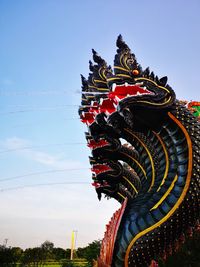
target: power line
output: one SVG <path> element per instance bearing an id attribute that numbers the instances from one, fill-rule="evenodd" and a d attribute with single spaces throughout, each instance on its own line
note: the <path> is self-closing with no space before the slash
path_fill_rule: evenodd
<path id="1" fill-rule="evenodd" d="M 27 188 L 38 187 L 47 186 L 62 185 L 88 185 L 92 183 L 86 182 L 58 182 L 56 183 L 45 183 L 37 184 L 29 185 L 25 185 L 14 187 L 2 188 L 0 189 L 0 193 L 7 191 L 16 190 Z"/>
<path id="2" fill-rule="evenodd" d="M 86 143 L 76 142 L 73 143 L 73 142 L 70 143 L 69 141 L 68 143 L 64 143 L 50 144 L 46 144 L 34 146 L 28 146 L 12 149 L 0 150 L 0 154 L 12 152 L 24 150 L 31 150 L 36 148 L 49 147 L 58 146 L 73 145 L 86 145 Z"/>
<path id="3" fill-rule="evenodd" d="M 35 96 L 42 95 L 40 96 L 47 95 L 58 95 L 65 94 L 69 95 L 70 92 L 70 95 L 75 95 L 79 94 L 80 95 L 85 94 L 85 95 L 89 94 L 98 95 L 105 95 L 109 93 L 109 91 L 102 92 L 96 91 L 82 91 L 78 89 L 76 90 L 61 90 L 63 91 L 55 90 L 21 90 L 15 91 L 14 90 L 7 92 L 9 91 L 5 91 L 1 89 L 0 90 L 0 95 L 3 96 L 9 97 L 9 96 L 13 97 L 14 96 Z"/>
<path id="4" fill-rule="evenodd" d="M 6 105 L 6 107 L 11 109 L 16 108 L 24 108 L 28 109 L 26 108 L 33 109 L 43 109 L 43 108 L 47 109 L 68 107 L 75 106 L 79 106 L 76 104 L 71 104 L 71 103 L 69 104 L 65 103 L 67 104 L 57 105 L 56 104 L 53 106 L 45 106 L 41 104 L 39 105 L 41 106 L 29 104 L 10 104 Z"/>
<path id="5" fill-rule="evenodd" d="M 27 123 L 12 125 L 7 124 L 6 126 L 10 128 L 21 128 L 28 127 L 32 126 L 35 127 L 35 125 L 44 124 L 52 124 L 52 121 L 46 120 L 42 121 L 34 121 L 31 123 Z M 58 119 L 56 119 L 56 123 L 62 123 L 60 124 L 64 125 L 62 124 L 67 125 L 63 123 L 65 122 L 70 121 L 76 121 L 74 120 L 80 121 L 80 118 L 76 117 L 72 117 L 72 118 Z"/>
<path id="6" fill-rule="evenodd" d="M 65 169 L 59 169 L 53 170 L 43 171 L 30 173 L 22 175 L 14 176 L 1 179 L 0 178 L 0 182 L 8 181 L 13 180 L 14 180 L 26 177 L 38 175 L 43 174 L 47 174 L 60 172 L 73 171 L 85 170 L 89 170 L 90 168 L 69 168 Z"/>
<path id="7" fill-rule="evenodd" d="M 13 90 L 8 92 L 5 88 L 5 90 L 1 88 L 0 91 L 0 95 L 3 96 L 9 97 L 18 96 L 42 96 L 51 95 L 55 95 L 68 94 L 66 95 L 82 94 L 82 93 L 79 89 L 77 90 L 43 90 Z"/>
<path id="8" fill-rule="evenodd" d="M 70 105 L 56 106 L 52 107 L 54 106 L 50 107 L 39 107 L 27 109 L 19 110 L 15 111 L 11 111 L 1 112 L 0 115 L 8 115 L 20 113 L 24 113 L 38 111 L 47 111 L 59 109 L 64 108 L 74 108 L 75 106 L 76 110 L 80 105 L 72 104 Z"/>

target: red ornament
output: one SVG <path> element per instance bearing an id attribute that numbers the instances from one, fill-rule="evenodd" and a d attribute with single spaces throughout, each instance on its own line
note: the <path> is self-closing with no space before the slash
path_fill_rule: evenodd
<path id="1" fill-rule="evenodd" d="M 137 76 L 139 73 L 140 72 L 136 69 L 132 71 L 133 75 Z"/>

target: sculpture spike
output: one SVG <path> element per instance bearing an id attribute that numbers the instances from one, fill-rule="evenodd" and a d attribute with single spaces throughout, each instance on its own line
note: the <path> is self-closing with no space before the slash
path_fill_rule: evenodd
<path id="1" fill-rule="evenodd" d="M 153 81 L 155 77 L 153 70 L 150 74 L 150 77 Z"/>
<path id="2" fill-rule="evenodd" d="M 82 90 L 82 91 L 86 91 L 87 88 L 88 90 L 88 82 L 86 78 L 81 74 Z"/>
<path id="3" fill-rule="evenodd" d="M 94 63 L 95 62 L 98 64 L 105 64 L 105 60 L 100 57 L 97 52 L 93 49 L 92 50 Z"/>
<path id="4" fill-rule="evenodd" d="M 119 35 L 117 39 L 116 45 L 118 46 L 117 53 L 115 56 L 114 63 L 114 71 L 116 76 L 119 76 L 125 80 L 129 80 L 133 79 L 137 74 L 137 76 L 141 74 L 142 72 L 141 66 L 137 63 L 137 58 L 136 60 L 135 54 L 133 54 L 128 46 L 124 41 L 121 35 Z"/>
<path id="5" fill-rule="evenodd" d="M 112 72 L 112 66 L 110 64 L 108 67 L 108 70 Z"/>
<path id="6" fill-rule="evenodd" d="M 137 67 L 137 68 L 140 73 L 142 73 L 142 67 L 139 63 Z"/>
<path id="7" fill-rule="evenodd" d="M 87 81 L 85 77 L 81 74 L 80 73 L 82 84 L 84 85 Z"/>
<path id="8" fill-rule="evenodd" d="M 150 72 L 150 70 L 148 66 L 144 71 L 143 73 L 144 77 L 148 77 Z"/>
<path id="9" fill-rule="evenodd" d="M 119 50 L 123 50 L 126 49 L 130 50 L 130 49 L 126 43 L 124 41 L 121 34 L 120 34 L 117 39 L 116 44 L 119 49 Z"/>
<path id="10" fill-rule="evenodd" d="M 94 66 L 91 60 L 89 62 L 89 67 L 90 71 L 93 71 L 94 70 Z"/>
<path id="11" fill-rule="evenodd" d="M 168 83 L 167 82 L 168 78 L 169 77 L 166 76 L 162 77 L 159 81 L 163 87 L 164 86 Z"/>
<path id="12" fill-rule="evenodd" d="M 159 83 L 159 79 L 157 75 L 156 74 L 155 79 L 156 83 L 160 84 Z"/>

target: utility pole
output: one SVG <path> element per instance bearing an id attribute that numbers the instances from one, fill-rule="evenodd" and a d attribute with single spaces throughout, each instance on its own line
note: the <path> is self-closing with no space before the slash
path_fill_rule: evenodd
<path id="1" fill-rule="evenodd" d="M 6 248 L 8 242 L 8 238 L 5 238 L 3 246 Z"/>

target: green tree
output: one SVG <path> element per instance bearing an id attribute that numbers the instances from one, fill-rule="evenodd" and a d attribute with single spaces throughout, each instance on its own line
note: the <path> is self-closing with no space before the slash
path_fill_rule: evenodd
<path id="1" fill-rule="evenodd" d="M 54 257 L 55 260 L 58 261 L 62 260 L 63 259 L 69 259 L 70 257 L 71 250 L 70 249 L 66 249 L 66 250 L 62 248 L 58 248 L 60 247 L 56 248 L 53 248 L 53 252 L 52 253 Z"/>
<path id="2" fill-rule="evenodd" d="M 23 250 L 17 247 L 12 247 L 14 248 L 8 247 L 8 248 L 4 246 L 0 246 L 0 266 L 3 267 L 11 267 L 9 266 L 15 267 L 20 260 L 21 256 L 22 256 Z"/>
<path id="3" fill-rule="evenodd" d="M 53 259 L 54 257 L 53 253 L 54 245 L 53 243 L 47 240 L 43 243 L 42 243 L 40 247 L 42 252 L 43 259 L 44 263 L 46 260 Z"/>
<path id="4" fill-rule="evenodd" d="M 76 252 L 78 257 L 83 258 L 84 258 L 91 264 L 92 264 L 94 259 L 95 261 L 98 257 L 100 252 L 101 241 L 100 240 L 96 240 L 94 241 L 87 246 L 83 248 L 78 248 Z"/>
<path id="5" fill-rule="evenodd" d="M 29 248 L 24 251 L 23 256 L 21 259 L 21 266 L 32 266 L 37 267 L 44 263 L 42 250 L 41 249 L 40 247 L 37 247 L 33 248 Z"/>
<path id="6" fill-rule="evenodd" d="M 11 250 L 11 252 L 13 256 L 12 256 L 14 260 L 14 261 L 19 262 L 23 254 L 23 250 L 19 247 L 12 247 Z"/>

